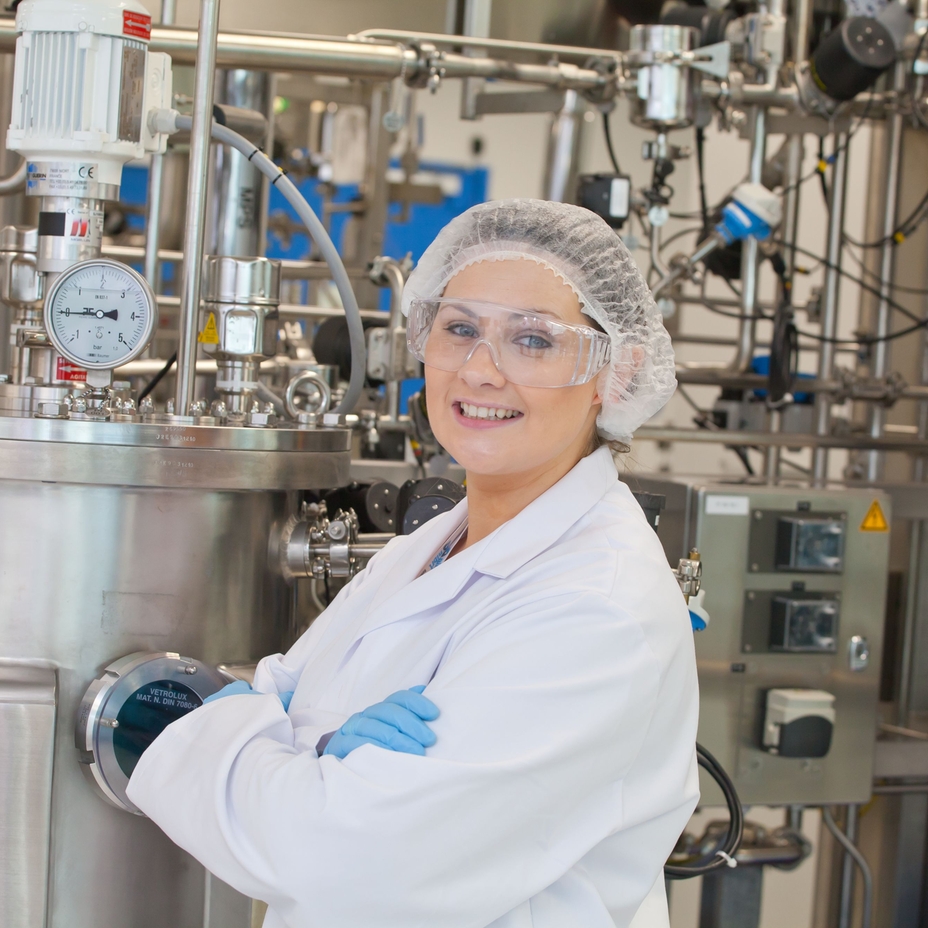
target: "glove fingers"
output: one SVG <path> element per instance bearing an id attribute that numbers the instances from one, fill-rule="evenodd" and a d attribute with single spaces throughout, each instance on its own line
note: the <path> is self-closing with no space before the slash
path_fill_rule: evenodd
<path id="1" fill-rule="evenodd" d="M 431 721 L 439 717 L 439 709 L 430 699 L 412 690 L 404 690 L 393 694 L 385 699 L 385 703 L 398 705 L 412 712 L 421 719 L 425 721 Z"/>
<path id="2" fill-rule="evenodd" d="M 398 705 L 389 703 L 380 703 L 370 707 L 361 714 L 365 717 L 376 720 L 389 726 L 425 747 L 435 744 L 436 738 L 434 734 L 428 727 L 416 714 Z"/>
<path id="3" fill-rule="evenodd" d="M 424 746 L 416 739 L 408 736 L 390 724 L 379 720 L 362 715 L 355 727 L 354 734 L 373 740 L 395 751 L 420 755 L 424 754 Z"/>

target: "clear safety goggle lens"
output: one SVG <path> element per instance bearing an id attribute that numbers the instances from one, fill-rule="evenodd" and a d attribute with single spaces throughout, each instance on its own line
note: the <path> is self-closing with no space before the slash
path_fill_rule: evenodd
<path id="1" fill-rule="evenodd" d="M 605 334 L 589 327 L 568 325 L 541 314 L 479 301 L 442 299 L 413 301 L 410 309 L 407 333 L 409 347 L 414 356 L 428 366 L 449 372 L 459 371 L 481 346 L 485 346 L 498 370 L 512 383 L 526 386 L 557 387 L 586 383 L 600 371 L 609 359 L 609 339 Z"/>

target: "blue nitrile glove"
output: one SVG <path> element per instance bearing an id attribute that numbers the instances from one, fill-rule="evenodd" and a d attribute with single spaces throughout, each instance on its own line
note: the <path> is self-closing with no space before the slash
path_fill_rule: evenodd
<path id="1" fill-rule="evenodd" d="M 250 684 L 243 680 L 237 680 L 228 684 L 220 690 L 204 699 L 204 704 L 217 700 L 226 696 L 251 694 L 256 695 L 263 695 L 254 690 Z M 290 702 L 293 696 L 293 691 L 278 694 L 285 711 L 288 711 Z"/>
<path id="2" fill-rule="evenodd" d="M 370 744 L 392 751 L 424 756 L 426 748 L 435 744 L 436 737 L 424 722 L 438 718 L 439 710 L 429 699 L 421 695 L 426 686 L 422 685 L 392 694 L 387 699 L 351 716 L 330 739 L 324 750 L 324 754 L 343 758 L 363 744 Z"/>

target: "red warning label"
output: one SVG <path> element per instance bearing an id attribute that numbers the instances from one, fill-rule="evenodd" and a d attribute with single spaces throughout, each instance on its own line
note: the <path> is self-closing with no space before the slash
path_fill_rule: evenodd
<path id="1" fill-rule="evenodd" d="M 123 34 L 144 39 L 149 41 L 151 34 L 151 17 L 148 15 L 128 10 L 123 10 Z"/>
<path id="2" fill-rule="evenodd" d="M 86 382 L 87 371 L 75 365 L 60 356 L 57 360 L 56 371 L 56 380 L 60 382 Z"/>

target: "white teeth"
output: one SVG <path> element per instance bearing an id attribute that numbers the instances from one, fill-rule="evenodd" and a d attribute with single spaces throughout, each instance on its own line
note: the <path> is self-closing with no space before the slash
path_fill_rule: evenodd
<path id="1" fill-rule="evenodd" d="M 518 415 L 518 411 L 491 407 L 484 407 L 461 402 L 460 406 L 464 415 L 470 418 L 493 419 L 506 419 L 514 417 Z"/>

